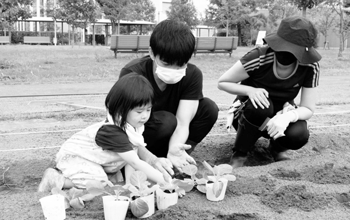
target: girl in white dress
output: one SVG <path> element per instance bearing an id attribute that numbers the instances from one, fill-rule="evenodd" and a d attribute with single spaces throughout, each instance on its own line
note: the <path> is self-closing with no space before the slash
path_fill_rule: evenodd
<path id="1" fill-rule="evenodd" d="M 131 74 L 119 79 L 111 89 L 105 100 L 105 104 L 107 111 L 107 115 L 106 120 L 94 124 L 75 134 L 62 145 L 56 156 L 56 168 L 49 168 L 45 171 L 44 176 L 39 186 L 38 191 L 42 192 L 49 191 L 54 187 L 61 189 L 75 187 L 85 189 L 87 181 L 92 180 L 99 180 L 105 184 L 109 183 L 108 174 L 115 174 L 122 168 L 127 165 L 137 170 L 145 172 L 149 180 L 159 183 L 163 183 L 165 181 L 162 173 L 150 165 L 161 159 L 163 164 L 168 164 L 171 168 L 171 163 L 165 158 L 158 158 L 151 153 L 146 149 L 143 136 L 144 126 L 150 116 L 154 96 L 152 87 L 146 78 L 137 74 Z M 138 153 L 141 147 L 142 153 Z"/>

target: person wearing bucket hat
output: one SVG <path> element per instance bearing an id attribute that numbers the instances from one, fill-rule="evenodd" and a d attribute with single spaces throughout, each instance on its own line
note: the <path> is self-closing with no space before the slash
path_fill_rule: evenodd
<path id="1" fill-rule="evenodd" d="M 317 41 L 317 31 L 313 23 L 304 17 L 294 16 L 282 20 L 276 33 L 269 34 L 263 39 L 267 45 L 253 49 L 246 54 L 218 79 L 218 88 L 236 96 L 233 105 L 237 110 L 232 109 L 228 112 L 234 112 L 234 117 L 229 117 L 228 126 L 233 126 L 237 132 L 233 149 L 233 154 L 230 162 L 234 168 L 244 166 L 249 152 L 253 150 L 256 142 L 261 136 L 270 139 L 268 148 L 275 161 L 290 159 L 284 153 L 288 150 L 298 150 L 308 142 L 309 134 L 306 121 L 312 117 L 315 108 L 317 87 L 319 83 L 319 76 L 320 72 L 319 63 L 321 56 L 315 49 Z M 301 91 L 300 99 L 297 107 L 295 99 Z"/>

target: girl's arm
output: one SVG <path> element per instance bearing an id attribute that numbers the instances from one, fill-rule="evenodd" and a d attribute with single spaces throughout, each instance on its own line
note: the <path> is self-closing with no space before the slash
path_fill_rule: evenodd
<path id="1" fill-rule="evenodd" d="M 172 178 L 171 175 L 174 175 L 173 166 L 171 162 L 166 158 L 158 158 L 145 147 L 139 146 L 138 149 L 138 155 L 140 159 L 146 162 L 156 169 L 162 173 L 165 180 L 169 182 Z"/>
<path id="2" fill-rule="evenodd" d="M 140 159 L 136 152 L 132 150 L 133 151 L 129 151 L 122 153 L 118 153 L 123 160 L 125 161 L 136 170 L 143 171 L 151 181 L 162 184 L 162 183 L 166 182 L 165 181 L 162 174 L 158 170 L 154 169 L 151 165 Z"/>

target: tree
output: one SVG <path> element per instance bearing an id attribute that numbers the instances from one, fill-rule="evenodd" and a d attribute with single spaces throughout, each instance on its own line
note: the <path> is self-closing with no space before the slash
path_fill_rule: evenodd
<path id="1" fill-rule="evenodd" d="M 75 36 L 74 34 L 74 30 L 79 27 L 84 29 L 85 30 L 86 29 L 88 24 L 96 22 L 97 16 L 97 9 L 95 4 L 93 0 L 88 0 L 84 1 L 80 0 L 60 0 L 58 4 L 58 8 L 56 11 L 57 18 L 59 18 L 66 22 L 68 24 L 72 26 L 73 32 L 73 36 Z M 73 40 L 75 44 L 75 37 L 73 37 Z"/>
<path id="2" fill-rule="evenodd" d="M 262 14 L 259 14 L 249 17 L 249 25 L 247 25 L 250 29 L 250 41 L 252 45 L 253 43 L 253 33 L 252 35 L 253 30 L 260 30 L 260 28 L 265 27 L 266 27 L 267 21 L 267 17 L 266 17 Z"/>
<path id="3" fill-rule="evenodd" d="M 107 19 L 111 19 L 112 29 L 112 34 L 120 34 L 120 20 L 130 20 L 128 21 L 140 20 L 154 22 L 155 14 L 155 7 L 151 0 L 141 0 L 143 1 L 137 0 L 96 0 L 100 6 L 102 11 Z"/>
<path id="4" fill-rule="evenodd" d="M 194 5 L 187 0 L 172 0 L 171 2 L 170 11 L 166 11 L 166 13 L 169 19 L 172 19 L 184 22 L 190 27 L 193 28 L 199 24 L 199 20 L 197 17 L 197 11 Z"/>
<path id="5" fill-rule="evenodd" d="M 245 43 L 244 37 L 243 30 L 248 28 L 248 31 L 252 22 L 251 17 L 256 16 L 259 14 L 257 9 L 262 6 L 266 5 L 267 1 L 243 0 L 211 0 L 208 8 L 206 11 L 206 23 L 210 25 L 216 26 L 218 28 L 226 28 L 226 36 L 228 36 L 229 30 L 236 26 L 237 30 L 237 34 L 239 38 L 239 46 Z"/>
<path id="6" fill-rule="evenodd" d="M 30 10 L 30 6 L 32 5 L 32 0 L 0 0 L 0 21 L 1 25 L 4 29 L 8 27 L 10 39 L 11 39 L 11 33 L 13 26 L 15 22 L 21 19 L 24 20 L 32 17 Z"/>
<path id="7" fill-rule="evenodd" d="M 290 2 L 298 7 L 298 9 L 302 10 L 302 14 L 305 18 L 306 16 L 306 12 L 307 8 L 310 9 L 314 7 L 318 4 L 324 0 L 290 0 Z"/>
<path id="8" fill-rule="evenodd" d="M 347 2 L 345 2 L 346 4 L 344 4 L 343 0 L 327 0 L 326 4 L 330 5 L 333 9 L 339 16 L 339 23 L 338 23 L 340 42 L 338 56 L 339 58 L 343 57 L 344 46 L 346 39 L 347 36 L 349 32 L 350 27 L 349 20 L 347 19 L 349 12 L 347 10 Z"/>
<path id="9" fill-rule="evenodd" d="M 99 3 L 100 7 L 106 18 L 111 20 L 112 30 L 112 34 L 119 34 L 120 32 L 120 20 L 125 17 L 127 13 L 129 10 L 128 9 L 130 1 L 128 0 L 95 0 Z M 118 25 L 118 27 L 116 30 L 116 25 Z"/>
<path id="10" fill-rule="evenodd" d="M 326 42 L 328 42 L 328 34 L 330 30 L 332 30 L 336 23 L 336 18 L 337 14 L 334 11 L 329 5 L 321 4 L 314 8 L 315 9 L 310 10 L 311 20 L 313 21 L 317 28 L 320 33 L 325 37 L 324 46 L 325 50 L 327 45 Z M 322 16 L 317 16 L 320 15 Z"/>
<path id="11" fill-rule="evenodd" d="M 276 31 L 281 21 L 282 20 L 287 17 L 298 14 L 299 13 L 297 9 L 297 8 L 290 3 L 289 0 L 272 0 L 268 5 L 269 12 L 268 21 L 268 25 L 271 32 L 272 32 Z"/>
<path id="12" fill-rule="evenodd" d="M 154 22 L 155 20 L 155 11 L 156 9 L 152 1 L 150 0 L 141 0 L 143 1 L 135 0 L 131 0 L 130 3 L 129 8 L 128 6 L 129 11 L 126 16 L 127 20 L 138 20 Z"/>
<path id="13" fill-rule="evenodd" d="M 139 20 L 153 22 L 155 21 L 155 13 L 156 9 L 152 1 L 150 0 L 141 0 L 143 1 L 137 0 L 131 0 L 128 7 L 128 11 L 124 19 L 132 21 L 137 20 Z M 144 30 L 149 31 L 151 31 L 152 28 L 149 24 Z M 130 31 L 135 31 L 138 29 L 134 26 L 130 27 Z M 139 34 L 142 34 L 143 30 L 141 25 L 141 29 L 139 30 Z"/>

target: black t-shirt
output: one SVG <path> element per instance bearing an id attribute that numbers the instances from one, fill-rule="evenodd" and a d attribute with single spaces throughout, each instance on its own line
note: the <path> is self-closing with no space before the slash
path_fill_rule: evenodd
<path id="1" fill-rule="evenodd" d="M 103 125 L 97 132 L 95 139 L 97 145 L 101 147 L 102 149 L 107 150 L 114 151 L 112 152 L 122 153 L 133 150 L 133 146 L 131 142 L 130 142 L 126 133 L 126 132 L 119 127 L 115 125 Z"/>
<path id="2" fill-rule="evenodd" d="M 284 102 L 293 100 L 298 94 L 301 88 L 301 87 L 310 88 L 317 87 L 319 83 L 319 73 L 320 75 L 319 65 L 317 62 L 310 64 L 302 64 L 298 62 L 293 73 L 288 77 L 283 79 L 276 74 L 275 52 L 270 47 L 266 46 L 267 47 L 256 48 L 250 51 L 240 59 L 241 62 L 249 77 L 241 82 L 242 84 L 265 89 L 269 92 L 269 96 L 272 100 Z"/>
<path id="3" fill-rule="evenodd" d="M 195 65 L 188 63 L 187 65 L 186 74 L 181 80 L 181 81 L 175 84 L 168 84 L 165 90 L 161 91 L 156 83 L 153 73 L 153 60 L 148 56 L 147 56 L 134 60 L 130 62 L 122 69 L 119 78 L 131 72 L 135 72 L 144 76 L 149 80 L 154 90 L 155 96 L 155 102 L 153 106 L 152 111 L 157 111 L 164 110 L 176 114 L 180 99 L 181 100 L 199 100 L 203 98 L 202 87 L 203 89 L 203 79 L 202 72 Z"/>

